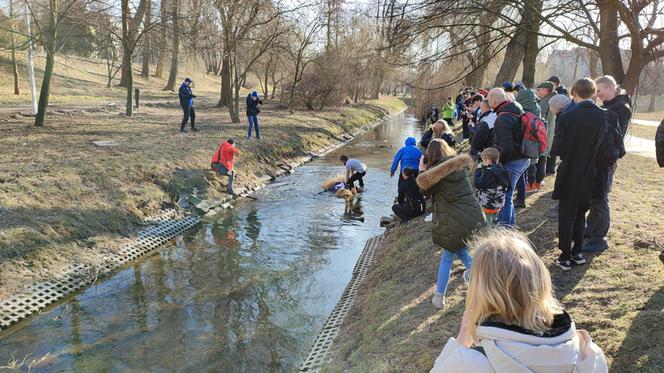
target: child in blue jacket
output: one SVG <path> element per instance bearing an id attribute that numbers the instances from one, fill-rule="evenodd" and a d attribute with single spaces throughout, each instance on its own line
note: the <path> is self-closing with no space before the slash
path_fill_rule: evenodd
<path id="1" fill-rule="evenodd" d="M 419 163 L 422 153 L 416 145 L 418 141 L 413 137 L 408 137 L 405 141 L 405 146 L 400 149 L 395 156 L 390 171 L 390 176 L 393 177 L 399 164 L 400 164 L 400 168 L 399 185 L 403 180 L 403 170 L 408 167 L 414 171 L 414 178 L 416 178 L 419 171 Z"/>

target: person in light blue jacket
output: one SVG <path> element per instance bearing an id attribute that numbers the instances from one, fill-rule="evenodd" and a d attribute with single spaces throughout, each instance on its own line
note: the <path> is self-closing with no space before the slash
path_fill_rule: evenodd
<path id="1" fill-rule="evenodd" d="M 416 145 L 418 141 L 413 137 L 408 137 L 405 141 L 405 146 L 400 149 L 395 155 L 390 171 L 390 177 L 394 176 L 398 165 L 400 165 L 399 185 L 403 180 L 402 174 L 405 168 L 411 168 L 414 172 L 414 178 L 417 177 L 419 170 L 419 163 L 422 153 Z"/>

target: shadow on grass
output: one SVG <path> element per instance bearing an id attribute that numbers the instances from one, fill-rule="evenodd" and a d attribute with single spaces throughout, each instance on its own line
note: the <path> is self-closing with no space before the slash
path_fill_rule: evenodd
<path id="1" fill-rule="evenodd" d="M 662 349 L 664 345 L 664 288 L 660 288 L 657 292 L 654 293 L 643 307 L 639 308 L 639 313 L 633 320 L 619 349 L 613 361 L 611 370 L 615 372 L 632 372 L 636 371 L 645 372 L 660 372 L 664 371 L 664 356 Z M 652 260 L 658 260 L 654 256 Z"/>

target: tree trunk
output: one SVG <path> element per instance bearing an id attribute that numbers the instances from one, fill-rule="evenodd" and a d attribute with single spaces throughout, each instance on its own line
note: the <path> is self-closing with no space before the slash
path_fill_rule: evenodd
<path id="1" fill-rule="evenodd" d="M 651 94 L 647 111 L 648 112 L 650 113 L 655 111 L 656 96 L 655 94 Z"/>
<path id="2" fill-rule="evenodd" d="M 50 85 L 53 73 L 54 67 L 54 54 L 47 49 L 46 59 L 46 63 L 41 87 L 40 92 L 38 104 L 38 109 L 35 120 L 35 126 L 41 127 L 45 126 L 44 125 L 46 110 L 48 106 L 50 90 Z"/>
<path id="3" fill-rule="evenodd" d="M 509 42 L 505 51 L 505 57 L 494 82 L 494 86 L 500 87 L 503 82 L 508 81 L 513 81 L 519 66 L 525 55 L 525 45 L 526 33 L 520 29 L 518 29 L 513 37 Z"/>
<path id="4" fill-rule="evenodd" d="M 522 80 L 527 87 L 533 87 L 535 82 L 535 77 L 537 57 L 539 53 L 538 34 L 540 28 L 541 20 L 540 16 L 543 6 L 543 0 L 528 0 L 525 4 L 521 26 L 525 28 L 527 33 L 526 40 L 523 63 L 523 67 Z"/>
<path id="5" fill-rule="evenodd" d="M 580 54 L 579 52 L 580 48 L 576 48 L 575 51 L 575 59 L 574 68 L 572 76 L 572 80 L 574 83 L 577 79 L 578 68 L 579 64 Z M 591 75 L 596 77 L 598 75 Z"/>
<path id="6" fill-rule="evenodd" d="M 122 62 L 124 85 L 122 86 L 126 88 L 126 116 L 133 116 L 133 70 L 131 62 L 132 58 L 131 57 L 132 54 L 129 25 L 130 12 L 129 5 L 129 0 L 122 0 L 121 4 L 122 20 L 122 34 L 123 56 L 123 60 Z M 121 85 L 122 83 L 122 77 L 121 79 Z"/>
<path id="7" fill-rule="evenodd" d="M 590 74 L 591 76 L 596 77 L 600 76 L 599 65 L 599 56 L 597 52 L 593 50 L 589 49 L 586 49 L 586 50 L 588 54 L 589 68 Z"/>
<path id="8" fill-rule="evenodd" d="M 154 77 L 162 79 L 163 77 L 164 64 L 165 56 L 165 52 L 167 40 L 167 30 L 165 26 L 165 22 L 168 16 L 167 7 L 167 0 L 161 0 L 160 5 L 160 16 L 161 26 L 159 27 L 160 31 L 159 46 L 157 53 L 157 62 Z"/>
<path id="9" fill-rule="evenodd" d="M 142 65 L 141 76 L 145 78 L 149 78 L 150 62 L 150 40 L 151 32 L 149 31 L 144 34 L 143 56 Z M 147 7 L 146 11 L 144 24 L 144 28 L 149 30 L 151 26 L 152 0 L 147 0 Z"/>
<path id="10" fill-rule="evenodd" d="M 619 25 L 618 12 L 610 0 L 603 0 L 597 2 L 600 12 L 600 20 L 599 53 L 602 64 L 603 73 L 614 77 L 620 85 L 624 80 L 625 76 L 619 44 L 619 37 L 618 33 Z"/>
<path id="11" fill-rule="evenodd" d="M 164 89 L 170 91 L 174 91 L 177 76 L 178 68 L 179 41 L 180 37 L 179 22 L 178 5 L 177 1 L 173 1 L 171 14 L 173 25 L 173 41 L 171 59 L 170 69 L 168 81 Z"/>
<path id="12" fill-rule="evenodd" d="M 11 59 L 13 76 L 14 88 L 14 95 L 20 95 L 19 82 L 18 66 L 16 58 L 16 48 L 15 33 L 16 31 L 14 18 L 13 1 L 15 0 L 9 0 L 9 16 L 11 24 L 10 40 L 11 54 Z"/>
<path id="13" fill-rule="evenodd" d="M 224 52 L 221 69 L 221 79 L 220 96 L 220 100 L 218 106 L 222 107 L 223 106 L 228 107 L 231 103 L 232 92 L 231 85 L 231 80 L 230 61 L 228 53 Z"/>

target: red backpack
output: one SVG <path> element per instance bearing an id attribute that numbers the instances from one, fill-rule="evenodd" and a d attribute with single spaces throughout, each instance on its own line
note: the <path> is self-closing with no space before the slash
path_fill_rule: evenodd
<path id="1" fill-rule="evenodd" d="M 523 139 L 520 149 L 521 153 L 528 158 L 535 159 L 545 152 L 548 146 L 547 135 L 547 123 L 532 113 L 526 112 L 519 117 L 522 123 Z M 501 114 L 508 114 L 513 116 L 517 116 L 516 114 L 508 112 L 500 113 Z"/>

